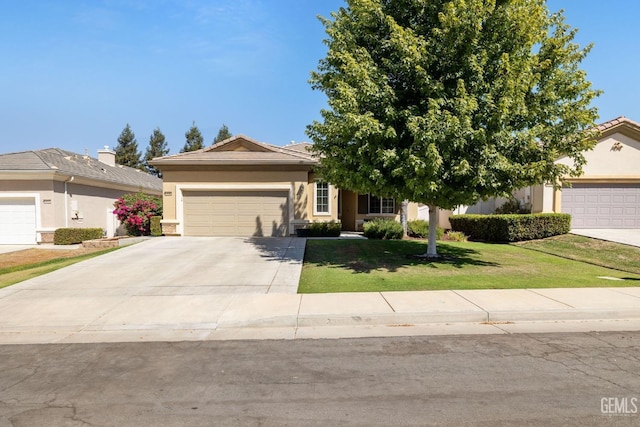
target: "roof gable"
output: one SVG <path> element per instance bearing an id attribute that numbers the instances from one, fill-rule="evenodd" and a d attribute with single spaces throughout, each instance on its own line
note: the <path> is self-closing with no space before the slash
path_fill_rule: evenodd
<path id="1" fill-rule="evenodd" d="M 276 151 L 273 146 L 269 146 L 243 135 L 238 135 L 229 138 L 204 149 L 204 152 L 225 151 L 257 152 L 274 152 Z"/>
<path id="2" fill-rule="evenodd" d="M 244 135 L 237 135 L 213 145 L 199 150 L 171 155 L 154 159 L 150 163 L 160 169 L 166 165 L 241 165 L 245 166 L 258 165 L 303 165 L 307 167 L 317 164 L 317 159 L 309 152 L 287 147 L 282 147 L 260 142 Z"/>

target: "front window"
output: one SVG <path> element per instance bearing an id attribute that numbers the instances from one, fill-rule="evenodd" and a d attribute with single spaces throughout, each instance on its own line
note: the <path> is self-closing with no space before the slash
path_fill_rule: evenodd
<path id="1" fill-rule="evenodd" d="M 369 197 L 369 214 L 395 214 L 395 200 L 392 198 L 381 198 L 371 195 Z"/>
<path id="2" fill-rule="evenodd" d="M 317 214 L 329 214 L 329 184 L 325 182 L 315 182 L 315 189 L 314 212 Z"/>

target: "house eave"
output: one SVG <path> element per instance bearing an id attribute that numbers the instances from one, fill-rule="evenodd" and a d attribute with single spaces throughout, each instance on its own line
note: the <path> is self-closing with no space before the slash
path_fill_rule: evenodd
<path id="1" fill-rule="evenodd" d="M 24 181 L 45 180 L 50 180 L 60 182 L 69 182 L 73 176 L 73 183 L 77 184 L 109 189 L 131 192 L 143 191 L 151 194 L 162 195 L 162 190 L 161 186 L 157 188 L 146 186 L 141 186 L 125 183 L 108 180 L 102 180 L 85 177 L 81 175 L 75 175 L 67 172 L 63 172 L 52 170 L 35 171 L 31 170 L 13 170 L 11 171 L 5 170 L 0 172 L 0 180 Z"/>
<path id="2" fill-rule="evenodd" d="M 270 165 L 279 166 L 277 165 L 309 166 L 309 167 L 317 165 L 318 161 L 290 160 L 220 160 L 205 159 L 201 160 L 193 159 L 195 160 L 165 160 L 151 161 L 150 164 L 157 167 L 168 166 L 249 166 Z"/>

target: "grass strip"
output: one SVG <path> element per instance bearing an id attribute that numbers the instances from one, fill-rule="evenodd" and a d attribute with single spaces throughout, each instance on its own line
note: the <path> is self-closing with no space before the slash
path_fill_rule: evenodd
<path id="1" fill-rule="evenodd" d="M 4 287 L 26 280 L 42 275 L 76 263 L 120 249 L 120 247 L 116 247 L 72 257 L 62 258 L 56 258 L 35 263 L 20 265 L 10 267 L 0 268 L 0 288 Z"/>

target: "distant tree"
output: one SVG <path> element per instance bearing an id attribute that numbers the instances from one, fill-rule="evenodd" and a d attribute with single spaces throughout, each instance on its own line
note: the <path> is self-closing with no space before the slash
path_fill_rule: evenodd
<path id="1" fill-rule="evenodd" d="M 122 165 L 140 169 L 142 168 L 140 158 L 141 154 L 140 154 L 134 132 L 131 129 L 130 125 L 127 123 L 117 140 L 118 144 L 116 150 L 116 163 Z"/>
<path id="2" fill-rule="evenodd" d="M 149 144 L 146 150 L 144 161 L 144 165 L 147 172 L 158 177 L 162 177 L 162 172 L 149 164 L 149 161 L 156 157 L 161 157 L 166 155 L 170 152 L 164 135 L 159 128 L 156 128 L 150 137 Z"/>
<path id="3" fill-rule="evenodd" d="M 470 205 L 484 198 L 509 195 L 513 190 L 531 185 L 550 183 L 557 186 L 569 176 L 579 176 L 585 161 L 583 152 L 596 144 L 592 130 L 598 112 L 589 104 L 600 92 L 593 89 L 579 65 L 590 50 L 573 42 L 576 30 L 565 24 L 562 12 L 550 13 L 544 0 L 346 0 L 346 7 L 321 20 L 326 28 L 328 51 L 311 78 L 312 87 L 327 94 L 329 108 L 321 111 L 323 122 L 314 121 L 306 130 L 315 143 L 313 150 L 323 160 L 317 172 L 326 180 L 342 188 L 378 196 L 424 203 L 430 208 L 428 257 L 436 257 L 436 215 L 438 208 L 450 209 L 460 205 Z M 571 166 L 555 162 L 564 155 L 571 160 Z"/>
<path id="4" fill-rule="evenodd" d="M 194 151 L 198 150 L 203 148 L 203 138 L 201 133 L 193 120 L 191 128 L 185 134 L 186 142 L 184 146 L 180 152 L 182 153 Z"/>
<path id="5" fill-rule="evenodd" d="M 224 123 L 221 128 L 219 130 L 217 135 L 214 139 L 213 142 L 214 144 L 222 141 L 231 137 L 232 137 L 232 135 L 227 127 Z"/>

